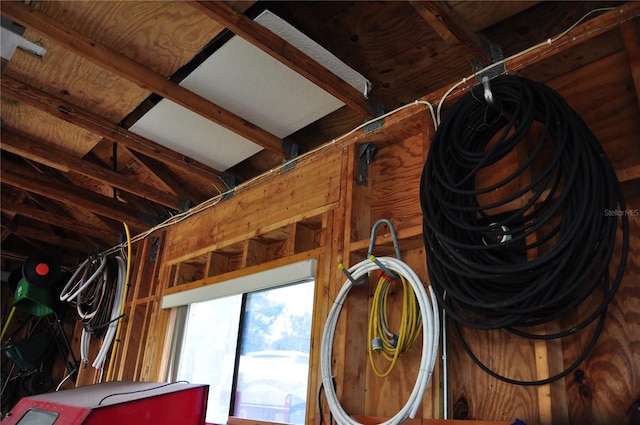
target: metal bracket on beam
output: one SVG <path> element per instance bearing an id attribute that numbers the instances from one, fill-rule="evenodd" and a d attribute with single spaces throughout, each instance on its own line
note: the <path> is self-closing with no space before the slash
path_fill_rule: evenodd
<path id="1" fill-rule="evenodd" d="M 474 64 L 474 73 L 477 81 L 483 85 L 484 97 L 486 102 L 491 106 L 496 107 L 497 102 L 494 98 L 491 88 L 490 81 L 493 78 L 503 74 L 507 71 L 504 62 L 494 66 L 486 67 L 480 62 L 476 61 Z M 502 50 L 500 46 L 489 42 L 482 38 L 481 43 L 483 49 L 490 58 L 494 64 L 499 62 L 504 59 Z"/>
<path id="2" fill-rule="evenodd" d="M 10 61 L 16 49 L 19 49 L 42 59 L 47 50 L 42 46 L 23 38 L 25 27 L 15 23 L 3 15 L 0 21 L 0 34 L 2 38 L 2 49 L 0 53 L 3 60 Z"/>
<path id="3" fill-rule="evenodd" d="M 359 171 L 357 182 L 364 186 L 368 186 L 368 166 L 371 162 L 377 149 L 376 145 L 372 143 L 364 143 L 359 145 L 358 161 Z"/>
<path id="4" fill-rule="evenodd" d="M 223 195 L 222 200 L 226 200 L 234 196 L 235 192 L 234 188 L 235 189 L 237 185 L 237 181 L 236 177 L 226 173 L 223 173 L 220 178 L 227 188 L 227 190 Z"/>
<path id="5" fill-rule="evenodd" d="M 192 203 L 189 199 L 185 199 L 179 198 L 178 203 L 178 207 L 181 212 L 187 211 L 188 209 L 192 207 Z"/>
<path id="6" fill-rule="evenodd" d="M 382 116 L 385 112 L 385 107 L 383 103 L 369 100 L 368 108 L 370 113 L 371 113 L 376 117 Z M 369 134 L 374 132 L 378 130 L 383 127 L 385 122 L 384 118 L 380 118 L 365 125 L 364 130 L 365 134 Z"/>
<path id="7" fill-rule="evenodd" d="M 138 212 L 136 215 L 137 218 L 143 221 L 149 225 L 150 226 L 155 226 L 162 222 L 162 221 L 166 218 L 159 214 L 152 214 L 145 212 Z"/>
<path id="8" fill-rule="evenodd" d="M 489 68 L 480 62 L 476 60 L 473 63 L 473 68 L 477 81 L 482 82 L 483 77 L 490 79 L 503 74 L 507 71 L 504 62 L 499 65 L 493 66 Z M 481 44 L 483 49 L 494 64 L 503 60 L 504 58 L 502 50 L 500 45 L 488 42 L 483 38 L 481 38 Z"/>
<path id="9" fill-rule="evenodd" d="M 159 246 L 159 237 L 154 237 L 151 243 L 149 258 L 150 263 L 155 263 L 157 257 Z"/>
<path id="10" fill-rule="evenodd" d="M 288 160 L 283 160 L 282 172 L 286 172 L 294 168 L 298 164 L 296 159 L 300 153 L 300 149 L 299 145 L 290 141 L 284 140 L 282 142 L 282 150 L 287 153 L 290 159 Z"/>

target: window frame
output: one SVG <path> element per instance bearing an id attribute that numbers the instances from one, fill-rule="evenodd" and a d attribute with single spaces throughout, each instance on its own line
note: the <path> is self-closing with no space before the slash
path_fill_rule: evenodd
<path id="1" fill-rule="evenodd" d="M 310 280 L 314 280 L 314 293 L 312 311 L 312 322 L 315 308 L 315 295 L 317 291 L 316 269 L 317 261 L 314 257 L 304 260 L 248 274 L 196 288 L 163 296 L 161 302 L 161 309 L 171 311 L 173 319 L 171 334 L 168 339 L 169 347 L 169 354 L 167 360 L 167 366 L 164 375 L 167 380 L 174 382 L 177 378 L 178 368 L 181 352 L 184 346 L 184 339 L 187 323 L 187 319 L 190 304 L 236 295 L 242 295 L 242 303 L 236 352 L 236 363 L 234 369 L 233 386 L 237 385 L 237 377 L 240 358 L 242 328 L 247 297 L 249 293 L 279 288 Z M 247 421 L 253 423 L 257 420 L 232 416 L 235 403 L 235 396 L 233 393 L 229 409 L 229 424 Z M 308 370 L 308 383 L 312 371 Z"/>

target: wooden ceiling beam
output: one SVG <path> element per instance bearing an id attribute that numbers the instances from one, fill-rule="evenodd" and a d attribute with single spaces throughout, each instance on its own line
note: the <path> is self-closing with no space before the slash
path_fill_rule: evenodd
<path id="1" fill-rule="evenodd" d="M 99 229 L 94 226 L 72 221 L 60 215 L 30 205 L 22 204 L 18 204 L 3 202 L 0 206 L 1 210 L 6 213 L 12 213 L 37 221 L 62 228 L 75 233 L 94 237 L 103 241 L 110 241 L 117 240 L 120 236 L 117 232 L 105 229 Z"/>
<path id="2" fill-rule="evenodd" d="M 0 238 L 0 243 L 4 242 L 8 237 L 12 235 L 13 232 L 12 231 L 6 224 L 7 223 L 3 223 L 1 227 Z"/>
<path id="3" fill-rule="evenodd" d="M 633 79 L 637 98 L 640 102 L 640 20 L 630 21 L 624 23 L 620 28 L 621 34 L 629 60 L 629 64 L 631 69 L 632 79 Z"/>
<path id="4" fill-rule="evenodd" d="M 640 17 L 640 2 L 631 2 L 626 3 L 572 28 L 569 32 L 562 34 L 563 38 L 555 39 L 559 36 L 549 38 L 554 42 L 549 43 L 545 42 L 532 47 L 520 54 L 514 55 L 501 61 L 509 72 L 515 72 L 543 61 L 562 53 L 571 48 L 586 42 L 626 23 Z M 448 102 L 454 101 L 467 92 L 469 88 L 477 84 L 476 80 L 469 77 L 464 84 L 460 84 L 454 91 L 450 91 L 450 87 L 444 87 L 421 98 L 434 104 L 438 104 L 446 93 Z"/>
<path id="5" fill-rule="evenodd" d="M 364 95 L 364 86 L 361 92 L 356 89 L 313 59 L 266 28 L 241 13 L 234 10 L 223 1 L 197 1 L 189 3 L 214 20 L 220 23 L 234 33 L 306 78 L 366 117 L 373 117 L 368 108 L 368 102 Z"/>
<path id="6" fill-rule="evenodd" d="M 67 250 L 77 252 L 84 252 L 93 250 L 100 247 L 89 245 L 78 240 L 53 234 L 52 232 L 47 232 L 25 226 L 17 225 L 11 230 L 15 237 L 16 236 L 28 242 L 32 245 L 36 246 L 40 249 L 42 248 L 39 243 L 35 244 L 33 241 L 44 243 L 53 246 L 60 250 Z"/>
<path id="7" fill-rule="evenodd" d="M 177 196 L 140 183 L 134 179 L 122 175 L 112 170 L 102 167 L 50 146 L 40 141 L 16 133 L 5 128 L 2 132 L 2 150 L 7 151 L 58 170 L 64 172 L 73 172 L 96 180 L 102 183 L 136 195 L 143 198 L 179 211 L 183 202 Z"/>
<path id="8" fill-rule="evenodd" d="M 285 157 L 289 156 L 282 148 L 282 140 L 274 135 L 225 109 L 220 106 L 134 61 L 114 51 L 92 39 L 68 27 L 64 27 L 61 23 L 34 9 L 19 2 L 3 2 L 2 14 L 19 24 L 42 34 L 84 58 L 134 83 L 144 89 L 148 90 L 174 102 L 191 111 L 234 132 L 266 149 Z"/>
<path id="9" fill-rule="evenodd" d="M 145 155 L 129 149 L 129 154 L 148 172 L 152 174 L 162 181 L 164 185 L 175 193 L 181 193 L 183 198 L 195 201 L 196 204 L 205 200 L 206 199 L 202 199 L 202 195 L 190 191 L 184 184 L 177 180 L 175 176 L 168 170 L 157 162 L 151 159 Z M 211 183 L 214 187 L 221 188 L 223 184 L 218 176 Z"/>
<path id="10" fill-rule="evenodd" d="M 71 104 L 2 74 L 0 81 L 2 89 L 2 96 L 6 97 L 42 111 L 64 121 L 68 122 L 127 148 L 143 154 L 164 164 L 170 168 L 178 169 L 197 178 L 218 181 L 220 172 L 139 135 L 135 134 L 120 126 L 91 113 L 77 108 Z"/>
<path id="11" fill-rule="evenodd" d="M 18 233 L 18 225 L 11 221 L 6 220 L 5 217 L 2 217 L 2 225 L 3 233 L 2 231 L 3 243 L 10 236 L 19 239 L 32 248 L 34 252 L 42 251 L 41 243 L 25 237 Z M 26 254 L 25 259 L 30 255 L 31 254 Z M 4 250 L 2 250 L 2 255 L 4 255 Z"/>
<path id="12" fill-rule="evenodd" d="M 115 221 L 92 213 L 75 215 L 74 214 L 72 222 L 82 224 L 86 227 L 89 227 L 99 234 L 105 235 L 109 234 L 116 235 L 115 239 L 119 239 L 123 234 L 123 227 L 121 223 Z M 71 215 L 67 204 L 62 204 L 53 200 L 34 193 L 23 191 L 29 199 L 30 205 L 33 205 L 52 214 L 56 217 L 66 217 Z M 72 207 L 70 211 L 75 211 Z"/>
<path id="13" fill-rule="evenodd" d="M 34 205 L 57 216 L 65 216 L 70 215 L 68 204 L 62 204 L 51 199 L 31 192 L 21 191 L 25 193 L 29 201 L 29 205 Z M 89 223 L 89 226 L 99 229 L 109 229 L 105 232 L 111 232 L 115 234 L 121 235 L 123 227 L 121 223 L 104 217 L 92 214 L 90 218 L 93 221 L 83 221 L 83 223 Z M 74 222 L 79 220 L 74 215 Z M 74 211 L 72 207 L 70 211 Z"/>
<path id="14" fill-rule="evenodd" d="M 124 222 L 138 229 L 147 229 L 152 225 L 141 219 L 138 211 L 119 201 L 80 188 L 71 184 L 65 184 L 59 181 L 53 183 L 45 177 L 40 174 L 4 160 L 0 180 L 4 183 L 17 187 L 26 191 L 35 193 L 62 203 L 85 209 L 94 213 L 120 222 Z"/>
<path id="15" fill-rule="evenodd" d="M 449 44 L 458 42 L 466 46 L 476 59 L 486 64 L 490 64 L 492 60 L 482 47 L 482 40 L 480 36 L 469 29 L 467 24 L 456 14 L 447 2 L 424 0 L 412 0 L 410 3 L 422 17 L 438 34 L 443 40 Z"/>

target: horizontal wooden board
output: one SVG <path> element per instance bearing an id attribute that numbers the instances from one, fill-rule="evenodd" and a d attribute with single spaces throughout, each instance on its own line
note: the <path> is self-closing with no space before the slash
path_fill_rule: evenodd
<path id="1" fill-rule="evenodd" d="M 183 222 L 170 228 L 167 240 L 165 259 L 169 261 L 189 253 L 199 252 L 223 241 L 230 241 L 238 238 L 255 236 L 269 230 L 267 227 L 277 223 L 284 224 L 293 217 L 314 211 L 338 201 L 340 193 L 340 186 L 342 155 L 341 150 L 332 150 L 325 154 L 313 157 L 310 161 L 300 162 L 291 170 L 281 173 L 277 172 L 264 176 L 262 180 L 270 184 L 242 186 L 238 188 L 236 194 L 203 212 L 187 219 Z M 310 180 L 307 176 L 313 176 Z"/>

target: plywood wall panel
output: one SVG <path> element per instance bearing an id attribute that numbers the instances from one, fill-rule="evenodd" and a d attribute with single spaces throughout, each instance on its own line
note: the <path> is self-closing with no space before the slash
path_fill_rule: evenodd
<path id="1" fill-rule="evenodd" d="M 371 185 L 376 188 L 371 194 L 371 209 L 372 221 L 368 227 L 372 226 L 377 219 L 382 218 L 391 219 L 397 229 L 421 225 L 421 213 L 419 197 L 420 183 L 420 177 L 424 163 L 422 157 L 422 134 L 420 133 L 414 136 L 389 145 L 376 154 L 377 158 L 371 163 Z"/>
<path id="2" fill-rule="evenodd" d="M 602 145 L 609 159 L 618 171 L 640 163 L 640 106 L 636 97 L 633 80 L 626 53 L 622 51 L 588 65 L 570 74 L 565 75 L 549 82 L 549 86 L 558 91 L 567 102 L 587 124 Z"/>
<path id="3" fill-rule="evenodd" d="M 449 401 L 453 419 L 476 419 L 514 421 L 517 417 L 529 423 L 538 423 L 538 396 L 535 388 L 511 385 L 491 377 L 474 364 L 456 337 L 450 324 L 448 333 L 449 345 L 449 383 L 450 387 Z M 531 342 L 514 336 L 505 331 L 480 332 L 464 329 L 463 334 L 476 355 L 494 370 L 512 379 L 529 380 L 536 379 L 536 363 L 534 346 Z M 469 408 L 463 410 L 465 403 Z"/>
<path id="4" fill-rule="evenodd" d="M 169 76 L 191 58 L 223 29 L 218 23 L 206 17 L 186 2 L 164 1 L 141 2 L 57 1 L 55 2 L 40 2 L 36 5 L 42 12 L 114 50 L 124 52 L 127 57 L 144 64 L 155 72 Z"/>
<path id="5" fill-rule="evenodd" d="M 50 93 L 57 93 L 57 97 L 82 109 L 100 116 L 112 122 L 119 122 L 142 102 L 151 93 L 80 56 L 69 51 L 60 45 L 42 36 L 35 31 L 29 29 L 24 34 L 25 38 L 43 46 L 47 51 L 38 66 L 33 66 L 32 59 L 22 57 L 26 54 L 13 57 L 6 69 L 6 75 L 37 89 Z M 43 75 L 48 77 L 42 80 Z"/>
<path id="6" fill-rule="evenodd" d="M 640 210 L 640 198 L 628 199 L 628 206 L 631 241 L 629 256 L 624 277 L 618 291 L 609 306 L 602 334 L 589 357 L 579 366 L 578 370 L 567 377 L 566 381 L 571 423 L 586 423 L 597 425 L 625 423 L 634 402 L 640 398 L 640 291 L 637 286 L 640 281 L 640 255 L 638 239 L 640 232 L 640 216 L 635 212 Z M 591 325 L 574 338 L 569 338 L 564 344 L 566 357 L 575 357 L 583 350 L 594 331 L 595 325 Z M 596 293 L 585 305 L 580 307 L 579 312 L 582 317 L 600 303 L 602 293 Z M 615 265 L 620 257 L 620 249 L 616 249 L 613 260 Z"/>
<path id="7" fill-rule="evenodd" d="M 2 97 L 1 108 L 2 112 L 3 128 L 15 130 L 19 129 L 28 129 L 28 133 L 21 130 L 24 135 L 37 140 L 48 142 L 64 152 L 73 154 L 79 157 L 83 157 L 100 141 L 100 137 L 90 132 L 61 120 L 56 119 L 41 111 L 21 103 Z"/>

